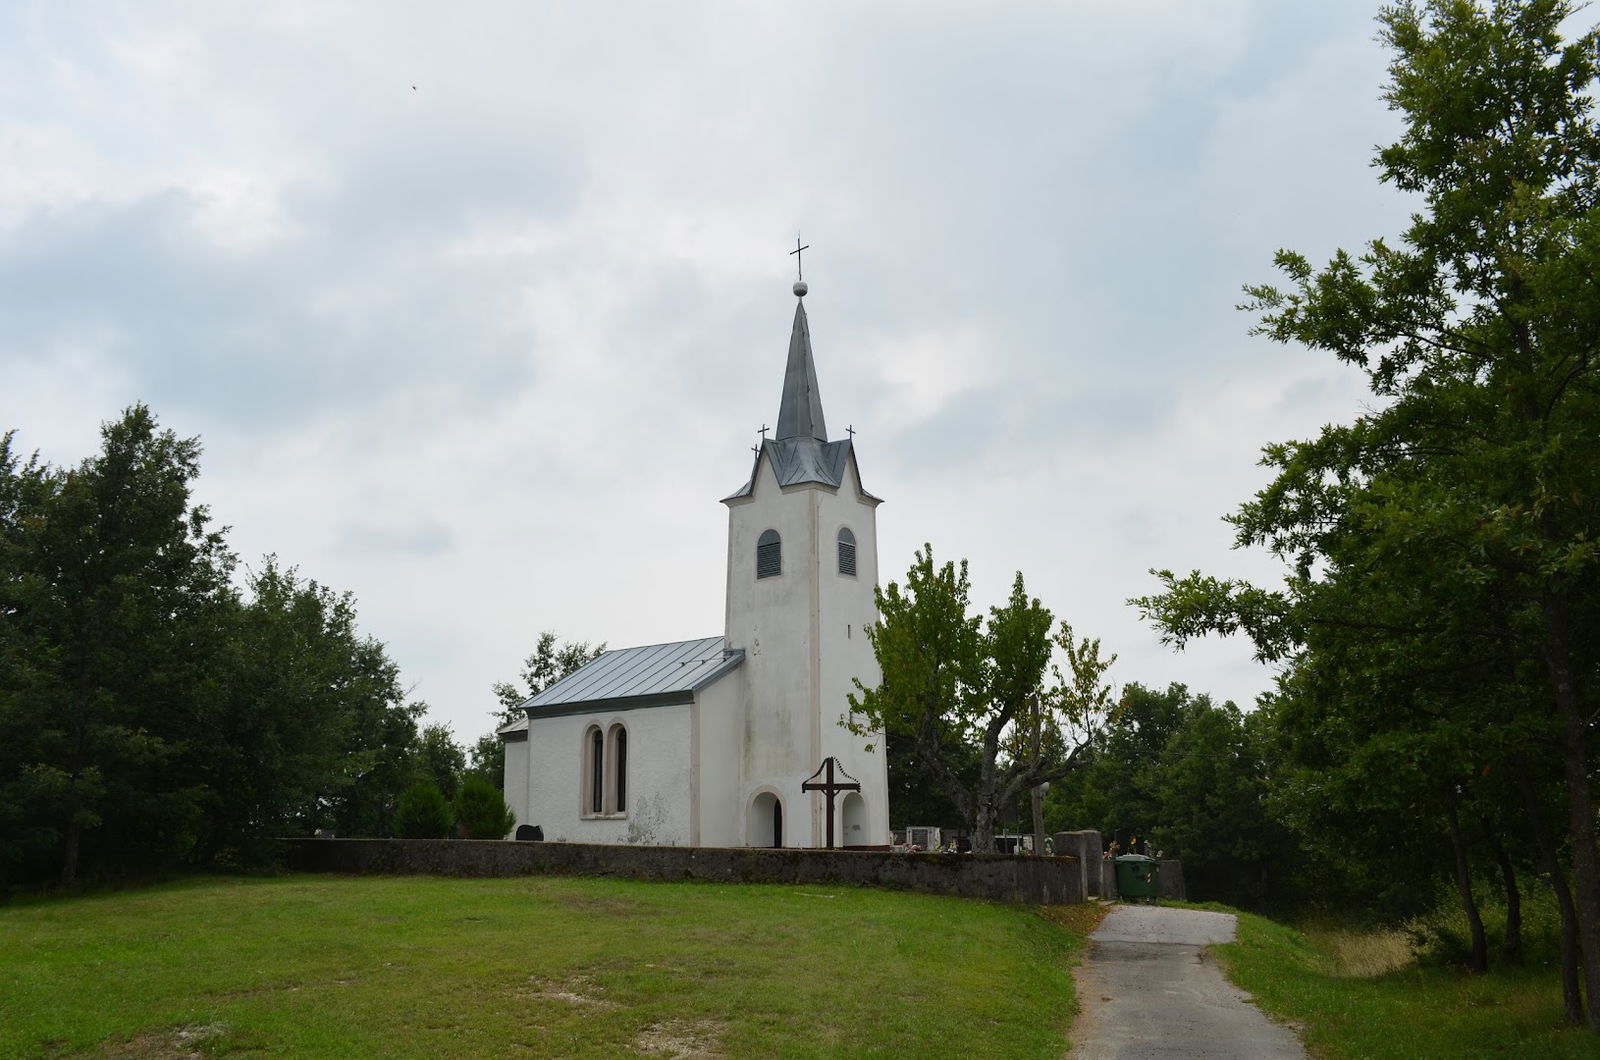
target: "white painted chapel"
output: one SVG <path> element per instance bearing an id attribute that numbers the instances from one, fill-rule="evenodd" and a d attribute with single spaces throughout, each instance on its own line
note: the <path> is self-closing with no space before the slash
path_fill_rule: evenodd
<path id="1" fill-rule="evenodd" d="M 828 440 L 804 301 L 807 286 L 800 281 L 775 430 L 758 448 L 748 482 L 721 501 L 728 509 L 725 626 L 722 635 L 607 651 L 520 705 L 523 715 L 498 730 L 505 747 L 504 794 L 524 835 L 529 825 L 548 841 L 722 847 L 880 847 L 890 843 L 886 756 L 882 738 L 857 737 L 841 724 L 856 679 L 871 688 L 882 679 L 865 629 L 876 621 L 876 510 L 881 501 L 862 486 L 852 438 Z M 830 779 L 818 772 L 834 758 L 836 792 L 809 790 Z"/>

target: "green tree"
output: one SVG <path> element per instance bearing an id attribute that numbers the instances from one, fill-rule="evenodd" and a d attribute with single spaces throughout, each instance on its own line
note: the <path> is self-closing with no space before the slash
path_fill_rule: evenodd
<path id="1" fill-rule="evenodd" d="M 504 742 L 497 733 L 491 732 L 480 736 L 468 750 L 469 758 L 466 775 L 479 778 L 492 784 L 504 786 Z"/>
<path id="2" fill-rule="evenodd" d="M 421 731 L 415 759 L 418 773 L 426 780 L 434 784 L 448 800 L 453 800 L 461 786 L 466 769 L 466 753 L 454 742 L 449 726 L 437 723 L 426 726 Z"/>
<path id="3" fill-rule="evenodd" d="M 449 781 L 447 747 L 434 746 L 442 765 L 437 773 L 428 771 L 428 749 L 419 741 L 415 720 L 425 706 L 404 703 L 396 669 L 380 643 L 360 633 L 354 598 L 302 577 L 270 555 L 247 578 L 245 598 L 232 602 L 222 650 L 212 659 L 206 701 L 200 705 L 190 742 L 190 774 L 207 791 L 206 818 L 194 860 L 257 864 L 272 856 L 272 838 L 325 825 L 353 835 L 386 835 L 396 797 L 420 772 L 437 781 Z"/>
<path id="4" fill-rule="evenodd" d="M 343 690 L 345 695 L 343 725 L 345 737 L 341 771 L 327 779 L 316 814 L 302 822 L 303 829 L 329 824 L 342 834 L 380 837 L 390 833 L 399 795 L 415 776 L 414 754 L 419 736 L 417 723 L 426 708 L 422 704 L 405 702 L 396 665 L 389 660 L 381 642 L 367 636 L 351 643 L 349 682 Z"/>
<path id="5" fill-rule="evenodd" d="M 1146 836 L 1162 817 L 1156 789 L 1158 767 L 1191 699 L 1187 689 L 1176 682 L 1163 692 L 1152 691 L 1135 682 L 1130 682 L 1096 734 L 1085 767 L 1052 786 L 1047 798 L 1046 815 L 1050 831 L 1095 828 L 1108 838 L 1119 829 L 1127 829 Z"/>
<path id="6" fill-rule="evenodd" d="M 206 701 L 196 705 L 189 759 L 194 778 L 206 791 L 206 818 L 192 860 L 258 866 L 274 857 L 273 838 L 298 829 L 300 817 L 314 814 L 318 798 L 343 770 L 343 755 L 349 740 L 344 688 L 349 674 L 354 615 L 349 601 L 281 566 L 271 555 L 247 575 L 244 598 L 229 597 L 222 644 L 210 660 Z"/>
<path id="7" fill-rule="evenodd" d="M 1078 726 L 1090 741 L 1099 732 L 1099 724 L 1110 715 L 1113 690 L 1105 676 L 1118 656 L 1101 659 L 1099 638 L 1076 638 L 1070 625 L 1063 620 L 1054 641 L 1068 661 L 1065 674 L 1055 665 L 1057 708 L 1064 719 Z M 1036 698 L 1029 713 L 1018 727 L 1019 743 L 1024 754 L 1033 761 L 1042 763 L 1061 756 L 1064 750 L 1060 730 L 1050 712 L 1040 708 L 1041 701 Z M 1045 804 L 1050 782 L 1045 781 L 1030 788 L 1034 850 L 1043 850 L 1047 830 Z M 1068 775 L 1082 774 L 1081 767 Z"/>
<path id="8" fill-rule="evenodd" d="M 1190 896 L 1242 905 L 1261 905 L 1286 883 L 1285 872 L 1293 863 L 1285 830 L 1275 822 L 1267 806 L 1269 773 L 1259 725 L 1229 702 L 1217 707 L 1207 695 L 1194 695 L 1177 682 L 1160 692 L 1130 682 L 1093 742 L 1088 765 L 1051 788 L 1046 812 L 1052 831 L 1092 827 L 1107 835 L 1126 828 L 1182 862 Z"/>
<path id="9" fill-rule="evenodd" d="M 1023 792 L 1066 774 L 1079 765 L 1079 746 L 1069 746 L 1062 727 L 1089 722 L 1080 703 L 1058 687 L 1045 688 L 1045 675 L 1051 659 L 1053 615 L 1028 594 L 1019 573 L 1006 605 L 991 609 L 988 619 L 970 613 L 970 589 L 966 563 L 935 568 L 930 545 L 922 547 L 907 573 L 905 588 L 894 582 L 876 591 L 880 620 L 867 631 L 884 676 L 880 685 L 870 689 L 857 682 L 858 693 L 850 696 L 849 728 L 858 735 L 889 734 L 909 739 L 917 767 L 928 774 L 971 826 L 975 852 L 992 852 L 995 818 Z M 962 766 L 974 754 L 978 760 L 975 784 L 963 779 Z M 1017 737 L 1020 722 L 1029 738 Z"/>
<path id="10" fill-rule="evenodd" d="M 395 835 L 400 838 L 415 839 L 436 839 L 451 837 L 454 828 L 455 814 L 450 803 L 432 783 L 421 782 L 408 787 L 399 794 L 393 817 Z"/>
<path id="11" fill-rule="evenodd" d="M 260 865 L 271 857 L 274 836 L 327 824 L 353 834 L 387 834 L 398 792 L 415 778 L 420 704 L 405 704 L 395 667 L 379 642 L 357 631 L 354 601 L 280 567 L 272 556 L 237 591 L 231 583 L 235 560 L 192 497 L 200 444 L 160 429 L 147 407 L 135 406 L 103 427 L 101 452 L 64 470 L 15 454 L 12 434 L 0 439 L 0 885 L 45 879 L 48 866 L 66 884 L 85 873 L 122 874 L 187 864 Z"/>
<path id="12" fill-rule="evenodd" d="M 1340 251 L 1321 271 L 1287 250 L 1276 257 L 1290 287 L 1252 286 L 1248 308 L 1261 314 L 1260 333 L 1327 352 L 1365 370 L 1378 407 L 1348 425 L 1328 427 L 1316 440 L 1268 447 L 1278 478 L 1236 517 L 1241 546 L 1267 546 L 1291 564 L 1284 589 L 1274 592 L 1194 574 L 1182 580 L 1164 572 L 1165 592 L 1140 602 L 1177 642 L 1204 632 L 1247 631 L 1263 657 L 1288 660 L 1307 675 L 1279 713 L 1332 696 L 1342 675 L 1371 676 L 1386 712 L 1346 747 L 1394 739 L 1445 760 L 1412 777 L 1454 827 L 1461 785 L 1449 781 L 1474 763 L 1549 757 L 1560 764 L 1589 1025 L 1600 1031 L 1600 872 L 1589 749 L 1600 636 L 1600 463 L 1592 432 L 1600 417 L 1600 176 L 1600 134 L 1588 92 L 1598 74 L 1595 30 L 1565 43 L 1559 29 L 1572 10 L 1563 0 L 1434 1 L 1385 8 L 1381 36 L 1395 52 L 1386 99 L 1406 119 L 1402 138 L 1377 156 L 1382 179 L 1415 196 L 1420 207 L 1398 246 L 1374 240 L 1359 257 Z M 1510 689 L 1532 677 L 1540 693 L 1522 700 L 1534 717 L 1516 723 L 1450 678 L 1450 667 L 1481 673 L 1490 659 L 1500 664 L 1483 684 Z"/>
<path id="13" fill-rule="evenodd" d="M 72 884 L 85 862 L 129 869 L 168 861 L 188 849 L 200 820 L 202 793 L 176 765 L 188 734 L 185 713 L 168 706 L 197 700 L 233 560 L 203 506 L 192 504 L 191 484 L 198 471 L 199 442 L 160 429 L 147 407 L 138 404 L 102 428 L 102 451 L 69 470 L 46 469 L 35 459 L 19 466 L 8 441 L 0 453 L 5 478 L 3 602 L 7 671 L 1 678 L 6 730 L 25 733 L 0 783 L 13 803 L 4 816 L 23 825 L 25 850 L 47 841 L 56 846 L 60 880 Z"/>
<path id="14" fill-rule="evenodd" d="M 34 880 L 59 871 L 62 827 L 67 812 L 65 776 L 47 762 L 60 735 L 52 714 L 46 663 L 51 653 L 48 626 L 28 620 L 26 610 L 31 591 L 24 579 L 36 579 L 33 541 L 57 482 L 35 455 L 24 461 L 13 451 L 14 432 L 0 436 L 0 898 L 14 879 Z"/>
<path id="15" fill-rule="evenodd" d="M 505 801 L 499 787 L 476 777 L 468 777 L 461 785 L 455 800 L 456 815 L 469 839 L 505 839 L 516 825 L 515 813 Z"/>
<path id="16" fill-rule="evenodd" d="M 933 826 L 952 829 L 965 827 L 968 823 L 960 808 L 926 770 L 918 766 L 914 737 L 891 730 L 884 736 L 892 829 L 898 829 L 916 826 Z M 968 744 L 947 743 L 940 754 L 963 786 L 969 789 L 976 786 L 979 770 L 979 749 Z"/>
<path id="17" fill-rule="evenodd" d="M 496 713 L 500 726 L 521 717 L 518 709 L 521 703 L 582 666 L 605 651 L 605 643 L 594 645 L 584 642 L 561 642 L 555 631 L 544 631 L 539 636 L 534 651 L 525 658 L 519 684 L 515 682 L 496 682 L 491 688 L 501 707 Z"/>
<path id="18" fill-rule="evenodd" d="M 1164 852 L 1182 859 L 1185 881 L 1194 897 L 1256 907 L 1273 896 L 1272 876 L 1290 856 L 1285 830 L 1272 819 L 1267 810 L 1267 770 L 1253 726 L 1230 701 L 1218 707 L 1202 694 L 1186 704 L 1180 725 L 1164 746 L 1153 780 L 1158 815 L 1147 833 Z"/>
<path id="19" fill-rule="evenodd" d="M 539 635 L 535 650 L 524 659 L 520 682 L 497 682 L 491 687 L 500 707 L 493 713 L 497 729 L 523 717 L 519 705 L 606 651 L 605 643 L 594 645 L 584 642 L 561 642 L 555 631 L 544 631 Z M 471 749 L 471 773 L 496 785 L 504 785 L 504 742 L 494 731 L 479 738 Z"/>

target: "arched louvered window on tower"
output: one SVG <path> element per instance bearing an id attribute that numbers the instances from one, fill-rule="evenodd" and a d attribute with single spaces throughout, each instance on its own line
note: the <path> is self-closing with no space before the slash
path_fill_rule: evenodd
<path id="1" fill-rule="evenodd" d="M 758 540 L 756 555 L 756 578 L 761 579 L 780 575 L 782 568 L 780 536 L 776 530 L 768 529 L 761 534 Z"/>
<path id="2" fill-rule="evenodd" d="M 841 575 L 855 577 L 857 573 L 857 559 L 856 540 L 852 531 L 847 527 L 840 530 L 838 536 L 838 570 Z"/>

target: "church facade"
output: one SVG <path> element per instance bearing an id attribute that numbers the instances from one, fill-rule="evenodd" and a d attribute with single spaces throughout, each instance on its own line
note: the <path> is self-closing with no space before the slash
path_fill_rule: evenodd
<path id="1" fill-rule="evenodd" d="M 886 753 L 881 739 L 853 735 L 844 725 L 856 679 L 871 688 L 882 679 L 865 629 L 876 621 L 876 510 L 881 501 L 862 487 L 852 438 L 828 440 L 804 304 L 806 285 L 799 284 L 775 436 L 762 439 L 748 483 L 722 501 L 729 509 L 724 635 L 606 652 L 520 705 L 525 715 L 499 730 L 505 745 L 505 796 L 520 824 L 536 826 L 551 841 L 710 846 L 865 847 L 889 844 Z M 828 758 L 861 788 L 836 794 L 830 838 L 826 795 L 802 787 Z"/>

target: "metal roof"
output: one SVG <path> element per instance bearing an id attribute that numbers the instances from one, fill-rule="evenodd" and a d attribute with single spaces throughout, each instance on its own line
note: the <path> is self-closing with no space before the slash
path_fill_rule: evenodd
<path id="1" fill-rule="evenodd" d="M 803 300 L 798 300 L 794 321 L 775 436 L 780 441 L 799 438 L 811 439 L 826 443 L 827 437 Z"/>
<path id="2" fill-rule="evenodd" d="M 791 338 L 775 438 L 762 440 L 748 483 L 724 501 L 751 496 L 763 457 L 770 460 L 779 485 L 785 487 L 807 483 L 819 483 L 837 488 L 842 482 L 845 469 L 853 456 L 852 440 L 828 441 L 805 312 L 802 301 L 797 307 Z M 861 487 L 862 495 L 873 501 L 880 500 Z"/>
<path id="3" fill-rule="evenodd" d="M 641 706 L 661 702 L 687 702 L 693 693 L 738 666 L 744 659 L 743 649 L 725 649 L 722 636 L 607 651 L 520 705 L 530 713 L 566 713 L 572 706 L 634 700 L 629 705 Z"/>
<path id="4" fill-rule="evenodd" d="M 764 441 L 759 450 L 749 479 L 743 487 L 723 500 L 734 500 L 752 495 L 762 459 L 768 459 L 772 464 L 774 474 L 780 486 L 784 487 L 806 483 L 818 483 L 837 488 L 841 485 L 845 468 L 853 457 L 853 443 L 850 439 L 823 443 L 809 438 Z M 861 494 L 872 501 L 880 500 L 862 487 Z"/>

